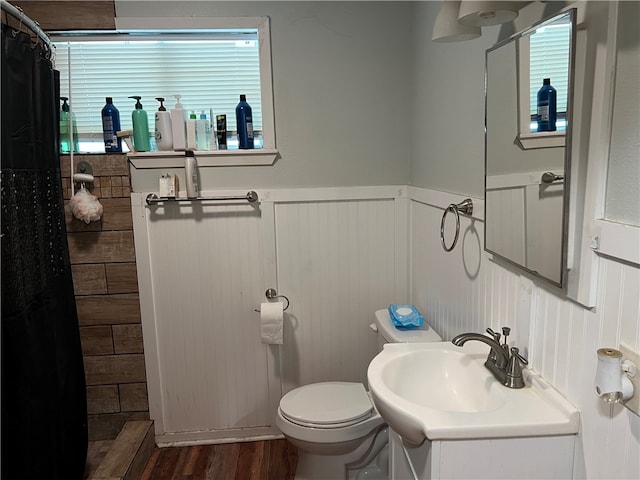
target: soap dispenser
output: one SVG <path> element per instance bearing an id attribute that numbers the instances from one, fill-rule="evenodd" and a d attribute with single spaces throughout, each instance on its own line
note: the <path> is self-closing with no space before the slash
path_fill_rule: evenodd
<path id="1" fill-rule="evenodd" d="M 175 94 L 176 104 L 170 113 L 171 117 L 173 145 L 174 150 L 186 150 L 186 138 L 185 117 L 185 113 L 182 105 L 180 102 L 181 94 Z"/>
<path id="2" fill-rule="evenodd" d="M 63 102 L 60 113 L 60 121 L 59 125 L 60 133 L 60 153 L 71 153 L 71 144 L 73 143 L 73 151 L 77 153 L 79 150 L 79 145 L 76 121 L 75 120 L 75 116 L 70 111 L 70 107 L 68 103 L 68 97 L 59 97 Z M 71 140 L 71 132 L 73 135 L 73 142 Z"/>
<path id="3" fill-rule="evenodd" d="M 143 109 L 140 96 L 130 96 L 128 97 L 136 100 L 135 108 L 132 113 L 133 131 L 134 146 L 137 151 L 142 152 L 151 151 L 147 113 Z"/>
<path id="4" fill-rule="evenodd" d="M 171 114 L 167 111 L 163 104 L 165 99 L 161 97 L 157 97 L 156 100 L 160 102 L 160 105 L 157 112 L 155 112 L 155 136 L 157 149 L 163 151 L 168 151 L 173 149 L 173 142 L 172 127 Z"/>

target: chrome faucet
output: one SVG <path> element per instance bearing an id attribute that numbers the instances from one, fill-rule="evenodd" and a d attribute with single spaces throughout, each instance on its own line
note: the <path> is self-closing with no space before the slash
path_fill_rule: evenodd
<path id="1" fill-rule="evenodd" d="M 528 361 L 519 354 L 519 349 L 515 347 L 509 348 L 506 339 L 510 332 L 509 327 L 503 327 L 504 343 L 500 345 L 500 334 L 488 328 L 487 331 L 492 337 L 477 333 L 464 333 L 457 336 L 452 340 L 453 344 L 461 347 L 468 341 L 472 340 L 479 341 L 488 345 L 491 349 L 487 358 L 484 364 L 487 369 L 491 371 L 495 378 L 504 385 L 510 388 L 524 388 L 524 381 L 522 375 L 522 364 L 527 365 Z"/>

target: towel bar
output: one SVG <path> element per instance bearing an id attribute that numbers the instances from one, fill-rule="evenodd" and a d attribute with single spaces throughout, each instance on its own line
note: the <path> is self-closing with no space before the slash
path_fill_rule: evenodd
<path id="1" fill-rule="evenodd" d="M 162 203 L 175 202 L 209 201 L 220 201 L 241 200 L 245 200 L 250 203 L 254 203 L 259 200 L 258 195 L 255 191 L 249 191 L 245 196 L 224 196 L 204 197 L 186 198 L 160 197 L 154 193 L 149 193 L 146 198 L 147 205 Z"/>

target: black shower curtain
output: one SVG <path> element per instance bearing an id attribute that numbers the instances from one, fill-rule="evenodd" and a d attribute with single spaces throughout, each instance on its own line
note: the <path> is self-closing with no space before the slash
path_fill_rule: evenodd
<path id="1" fill-rule="evenodd" d="M 87 417 L 85 380 L 66 234 L 58 150 L 58 111 L 57 78 L 44 48 L 35 45 L 29 34 L 17 32 L 2 23 L 1 94 L 1 256 L 1 346 L 2 480 L 82 480 L 87 450 Z"/>

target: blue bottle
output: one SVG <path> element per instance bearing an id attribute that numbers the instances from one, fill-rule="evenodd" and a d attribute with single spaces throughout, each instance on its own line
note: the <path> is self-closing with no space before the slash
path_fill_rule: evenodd
<path id="1" fill-rule="evenodd" d="M 246 95 L 242 94 L 240 97 L 240 101 L 236 108 L 236 121 L 238 133 L 239 149 L 253 149 L 254 147 L 253 120 L 252 122 L 252 110 L 250 106 L 246 101 Z"/>
<path id="2" fill-rule="evenodd" d="M 106 104 L 102 110 L 102 116 L 103 136 L 106 153 L 121 153 L 122 151 L 121 138 L 117 136 L 117 132 L 121 130 L 119 111 L 113 104 L 112 97 L 106 97 Z"/>
<path id="3" fill-rule="evenodd" d="M 538 132 L 549 131 L 556 131 L 556 119 L 557 115 L 556 106 L 556 89 L 551 86 L 549 77 L 543 80 L 543 87 L 538 91 L 537 98 L 537 121 L 538 125 L 537 130 Z"/>

